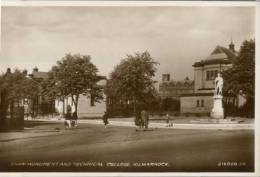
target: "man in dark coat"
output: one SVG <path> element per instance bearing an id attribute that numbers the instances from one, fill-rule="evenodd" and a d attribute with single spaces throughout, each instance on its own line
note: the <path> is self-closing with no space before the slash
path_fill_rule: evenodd
<path id="1" fill-rule="evenodd" d="M 67 112 L 65 116 L 65 124 L 66 128 L 71 128 L 71 107 L 69 104 L 67 107 Z"/>
<path id="2" fill-rule="evenodd" d="M 78 126 L 77 119 L 78 121 L 78 117 L 76 111 L 74 111 L 72 115 L 72 120 L 74 124 L 74 127 L 77 127 Z M 73 127 L 73 124 L 72 125 Z"/>
<path id="3" fill-rule="evenodd" d="M 108 119 L 108 114 L 105 110 L 103 117 L 103 121 L 106 129 L 106 125 L 109 124 Z"/>
<path id="4" fill-rule="evenodd" d="M 143 125 L 142 121 L 141 116 L 139 111 L 136 111 L 135 120 L 136 130 L 137 132 L 137 130 L 142 128 L 142 123 Z"/>
<path id="5" fill-rule="evenodd" d="M 149 115 L 147 111 L 145 110 L 144 109 L 141 113 L 141 117 L 143 124 L 143 125 L 147 130 L 148 126 L 149 120 Z"/>

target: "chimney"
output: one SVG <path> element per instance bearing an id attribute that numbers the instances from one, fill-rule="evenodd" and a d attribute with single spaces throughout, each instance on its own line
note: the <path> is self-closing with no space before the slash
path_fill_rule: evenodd
<path id="1" fill-rule="evenodd" d="M 9 68 L 7 68 L 6 74 L 11 74 L 11 69 Z"/>
<path id="2" fill-rule="evenodd" d="M 36 66 L 33 70 L 33 72 L 38 72 L 38 68 Z"/>
<path id="3" fill-rule="evenodd" d="M 169 82 L 170 80 L 170 74 L 162 74 L 162 82 Z"/>
<path id="4" fill-rule="evenodd" d="M 229 49 L 234 52 L 235 52 L 235 44 L 234 46 L 232 39 L 231 42 L 229 45 Z"/>
<path id="5" fill-rule="evenodd" d="M 28 72 L 26 69 L 24 71 L 23 69 L 23 73 L 26 77 L 27 76 Z"/>

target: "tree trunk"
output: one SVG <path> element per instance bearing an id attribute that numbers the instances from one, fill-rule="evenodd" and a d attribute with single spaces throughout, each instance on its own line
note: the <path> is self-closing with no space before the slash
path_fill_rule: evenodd
<path id="1" fill-rule="evenodd" d="M 63 107 L 62 110 L 63 108 L 62 112 L 63 118 L 65 115 L 65 100 L 63 96 L 62 105 L 63 103 Z"/>
<path id="2" fill-rule="evenodd" d="M 136 98 L 134 96 L 133 101 L 134 102 L 133 107 L 134 115 L 136 115 Z"/>
<path id="3" fill-rule="evenodd" d="M 79 96 L 80 95 L 75 95 L 75 100 L 73 95 L 72 94 L 72 100 L 75 106 L 75 111 L 77 115 L 78 102 Z"/>

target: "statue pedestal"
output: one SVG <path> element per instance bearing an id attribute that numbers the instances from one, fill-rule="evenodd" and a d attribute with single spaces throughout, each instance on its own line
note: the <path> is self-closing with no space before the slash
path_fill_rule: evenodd
<path id="1" fill-rule="evenodd" d="M 213 103 L 213 108 L 211 112 L 211 116 L 212 118 L 223 119 L 224 117 L 224 111 L 222 103 L 222 98 L 224 98 L 220 95 L 214 95 L 213 100 L 214 98 Z"/>

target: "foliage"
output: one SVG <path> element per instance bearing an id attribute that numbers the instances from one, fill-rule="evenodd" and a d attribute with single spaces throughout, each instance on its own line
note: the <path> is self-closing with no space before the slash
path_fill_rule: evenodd
<path id="1" fill-rule="evenodd" d="M 14 101 L 18 101 L 25 98 L 29 99 L 33 99 L 38 93 L 39 92 L 38 85 L 36 82 L 31 79 L 27 77 L 27 72 L 25 71 L 20 71 L 19 69 L 15 69 L 13 73 L 10 72 L 10 71 L 5 74 L 2 75 L 0 80 L 0 87 L 2 91 L 5 91 L 7 104 L 8 104 Z"/>
<path id="2" fill-rule="evenodd" d="M 58 61 L 56 65 L 52 67 L 51 71 L 48 73 L 49 77 L 42 85 L 45 96 L 46 94 L 50 99 L 58 98 L 71 97 L 75 107 L 77 113 L 77 109 L 79 96 L 81 94 L 85 95 L 90 98 L 92 96 L 95 102 L 98 102 L 102 97 L 102 93 L 101 88 L 96 83 L 103 78 L 97 75 L 98 70 L 96 66 L 91 62 L 91 57 L 87 55 L 87 56 L 77 54 L 75 55 L 68 54 L 59 61 Z"/>
<path id="3" fill-rule="evenodd" d="M 156 82 L 151 79 L 154 77 L 156 70 L 156 66 L 158 63 L 154 61 L 154 60 L 147 51 L 142 53 L 136 53 L 133 55 L 127 55 L 127 57 L 121 61 L 121 63 L 115 67 L 113 72 L 110 74 L 110 78 L 106 90 L 108 97 L 116 97 L 120 100 L 125 100 L 132 101 L 134 105 L 134 112 L 137 104 L 148 102 L 147 101 L 149 97 L 153 96 L 154 92 L 154 83 Z"/>
<path id="4" fill-rule="evenodd" d="M 242 94 L 246 97 L 247 101 L 248 111 L 248 113 L 252 115 L 254 111 L 254 106 L 255 84 L 255 41 L 253 40 L 247 41 L 246 39 L 241 47 L 239 53 L 238 57 L 233 62 L 232 68 L 229 69 L 223 72 L 224 83 L 224 87 L 223 90 L 225 94 L 234 94 L 232 95 Z"/>

